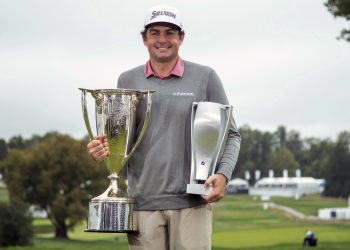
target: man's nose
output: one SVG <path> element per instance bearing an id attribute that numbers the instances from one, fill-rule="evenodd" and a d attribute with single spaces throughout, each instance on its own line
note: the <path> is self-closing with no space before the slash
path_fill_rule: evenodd
<path id="1" fill-rule="evenodd" d="M 166 34 L 165 33 L 161 33 L 160 32 L 158 41 L 161 42 L 166 42 L 167 40 Z"/>

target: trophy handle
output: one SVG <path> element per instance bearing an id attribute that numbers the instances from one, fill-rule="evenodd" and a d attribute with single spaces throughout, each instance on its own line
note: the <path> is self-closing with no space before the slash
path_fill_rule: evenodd
<path id="1" fill-rule="evenodd" d="M 151 97 L 153 91 L 147 91 L 147 108 L 144 122 L 140 135 L 131 151 L 125 156 L 123 160 L 123 164 L 127 162 L 136 149 L 139 145 L 146 131 L 149 121 L 150 117 L 151 107 L 152 102 Z"/>
<path id="2" fill-rule="evenodd" d="M 219 145 L 218 152 L 217 152 L 215 157 L 214 160 L 215 165 L 212 165 L 210 170 L 209 171 L 210 175 L 212 175 L 214 174 L 216 169 L 216 165 L 219 159 L 222 155 L 224 150 L 226 141 L 228 136 L 229 128 L 232 116 L 232 109 L 233 109 L 231 105 L 222 105 L 221 108 L 222 112 L 225 112 L 226 114 L 227 119 L 226 122 L 222 128 L 223 133 L 224 134 L 220 135 L 221 140 L 218 145 Z"/>
<path id="3" fill-rule="evenodd" d="M 90 124 L 87 110 L 87 106 L 86 97 L 87 89 L 84 89 L 80 88 L 80 89 L 82 92 L 81 98 L 82 106 L 82 110 L 85 124 L 89 135 L 91 140 L 95 139 L 94 138 Z"/>

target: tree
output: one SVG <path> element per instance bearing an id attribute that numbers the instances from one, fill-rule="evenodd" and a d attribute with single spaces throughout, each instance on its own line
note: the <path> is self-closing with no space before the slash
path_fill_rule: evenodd
<path id="1" fill-rule="evenodd" d="M 0 161 L 6 157 L 8 149 L 7 150 L 7 145 L 5 140 L 4 139 L 0 139 Z"/>
<path id="2" fill-rule="evenodd" d="M 29 211 L 28 205 L 18 200 L 14 199 L 9 204 L 5 203 L 0 203 L 0 247 L 12 246 L 19 245 L 23 246 L 31 244 L 33 234 L 32 221 L 32 217 Z"/>
<path id="3" fill-rule="evenodd" d="M 6 141 L 2 139 L 0 139 L 0 182 L 3 177 L 3 169 L 1 164 L 1 160 L 3 160 L 6 156 L 8 151 Z"/>
<path id="4" fill-rule="evenodd" d="M 273 134 L 273 149 L 276 150 L 283 148 L 286 146 L 287 136 L 287 129 L 283 126 L 279 126 L 275 132 Z"/>
<path id="5" fill-rule="evenodd" d="M 17 197 L 22 200 L 38 206 L 46 211 L 55 229 L 55 237 L 68 238 L 67 230 L 72 228 L 80 221 L 86 217 L 87 209 L 88 199 L 104 191 L 108 185 L 106 168 L 98 165 L 91 160 L 87 154 L 85 141 L 78 141 L 66 135 L 53 134 L 47 137 L 34 146 L 24 149 L 14 149 L 9 152 L 3 163 L 5 174 L 5 181 L 9 191 L 10 199 Z"/>
<path id="6" fill-rule="evenodd" d="M 239 129 L 239 133 L 241 134 L 242 141 L 240 151 L 240 153 L 237 164 L 234 174 L 236 176 L 244 177 L 244 172 L 248 170 L 252 176 L 256 170 L 259 170 L 263 173 L 267 173 L 267 165 L 270 155 L 272 146 L 272 134 L 268 132 L 261 132 L 258 130 L 252 130 L 247 124 Z M 250 183 L 253 183 L 254 179 L 250 178 Z"/>
<path id="7" fill-rule="evenodd" d="M 14 136 L 9 139 L 8 146 L 9 149 L 23 149 L 27 147 L 27 142 L 23 139 L 21 135 L 17 135 L 19 136 Z"/>
<path id="8" fill-rule="evenodd" d="M 328 9 L 329 12 L 335 17 L 342 17 L 346 19 L 348 21 L 350 21 L 350 1 L 348 0 L 328 0 L 325 4 L 325 5 Z M 340 33 L 340 37 L 337 38 L 339 39 L 343 39 L 349 42 L 350 40 L 350 28 L 348 29 L 342 29 Z"/>
<path id="9" fill-rule="evenodd" d="M 328 165 L 329 157 L 331 151 L 334 146 L 332 142 L 328 139 L 322 139 L 324 140 L 313 138 L 308 138 L 304 140 L 304 148 L 302 152 L 302 158 L 298 161 L 301 167 L 302 174 L 306 176 L 311 176 L 317 178 L 325 178 L 325 172 Z"/>
<path id="10" fill-rule="evenodd" d="M 300 162 L 302 158 L 303 146 L 303 142 L 300 137 L 300 134 L 296 131 L 292 130 L 287 133 L 287 137 L 286 146 L 293 154 L 296 161 Z"/>
<path id="11" fill-rule="evenodd" d="M 294 159 L 294 155 L 293 154 L 289 149 L 285 148 L 281 148 L 276 151 L 272 154 L 268 164 L 270 169 L 273 169 L 276 174 L 281 176 L 284 169 L 291 171 L 296 170 L 299 166 L 298 162 Z"/>
<path id="12" fill-rule="evenodd" d="M 336 196 L 346 198 L 350 195 L 350 142 L 350 132 L 343 132 L 338 135 L 337 141 L 335 145 L 332 149 L 330 153 L 328 165 L 326 169 L 325 177 L 326 181 L 325 195 L 332 196 Z"/>

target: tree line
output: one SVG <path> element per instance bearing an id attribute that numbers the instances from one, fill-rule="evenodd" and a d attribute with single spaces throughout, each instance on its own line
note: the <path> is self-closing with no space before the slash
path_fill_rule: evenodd
<path id="1" fill-rule="evenodd" d="M 276 176 L 281 176 L 284 169 L 288 170 L 289 176 L 294 175 L 296 169 L 300 169 L 303 176 L 326 179 L 326 187 L 323 195 L 330 196 L 347 198 L 350 194 L 350 132 L 346 131 L 340 132 L 334 142 L 328 138 L 324 139 L 314 138 L 301 138 L 300 133 L 294 130 L 288 131 L 285 126 L 280 126 L 273 132 L 266 132 L 253 129 L 246 125 L 239 128 L 242 139 L 240 153 L 234 174 L 234 177 L 239 177 L 244 178 L 245 171 L 249 171 L 252 175 L 256 170 L 260 170 L 262 176 L 268 176 L 268 171 L 273 170 Z M 254 183 L 254 178 L 250 178 L 250 184 Z"/>
<path id="2" fill-rule="evenodd" d="M 73 228 L 77 223 L 86 218 L 87 208 L 90 199 L 102 193 L 108 186 L 108 173 L 106 168 L 90 159 L 86 149 L 88 138 L 78 140 L 67 135 L 51 132 L 41 136 L 35 135 L 28 139 L 24 139 L 20 136 L 15 136 L 6 141 L 0 138 L 0 172 L 3 176 L 11 199 L 18 199 L 45 210 L 55 229 L 55 237 L 68 237 L 68 230 Z M 243 178 L 247 170 L 253 175 L 256 169 L 261 171 L 261 176 L 267 176 L 270 169 L 274 170 L 275 176 L 281 176 L 284 169 L 288 170 L 291 176 L 296 169 L 300 169 L 303 176 L 311 176 L 317 178 L 322 178 L 326 180 L 324 195 L 347 198 L 350 193 L 350 132 L 340 132 L 336 140 L 311 138 L 302 139 L 299 133 L 293 130 L 289 131 L 283 126 L 278 127 L 274 132 L 259 131 L 246 125 L 239 128 L 242 139 L 240 154 L 232 178 L 239 177 Z M 254 184 L 254 178 L 250 178 L 250 183 Z"/>

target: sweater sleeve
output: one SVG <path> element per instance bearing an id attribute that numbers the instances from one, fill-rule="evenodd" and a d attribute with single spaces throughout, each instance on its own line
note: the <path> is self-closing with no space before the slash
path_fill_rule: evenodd
<path id="1" fill-rule="evenodd" d="M 122 74 L 118 77 L 117 88 L 124 88 L 123 83 L 123 74 Z"/>
<path id="2" fill-rule="evenodd" d="M 228 182 L 231 178 L 232 174 L 238 158 L 240 148 L 241 138 L 234 119 L 232 115 L 230 122 L 227 140 L 224 148 L 222 156 L 217 165 L 216 173 L 220 173 L 224 175 L 227 179 Z M 215 71 L 211 69 L 209 72 L 206 96 L 207 94 L 207 101 L 220 103 L 225 105 L 229 104 L 223 85 L 220 79 Z M 234 114 L 234 109 L 232 113 Z"/>

